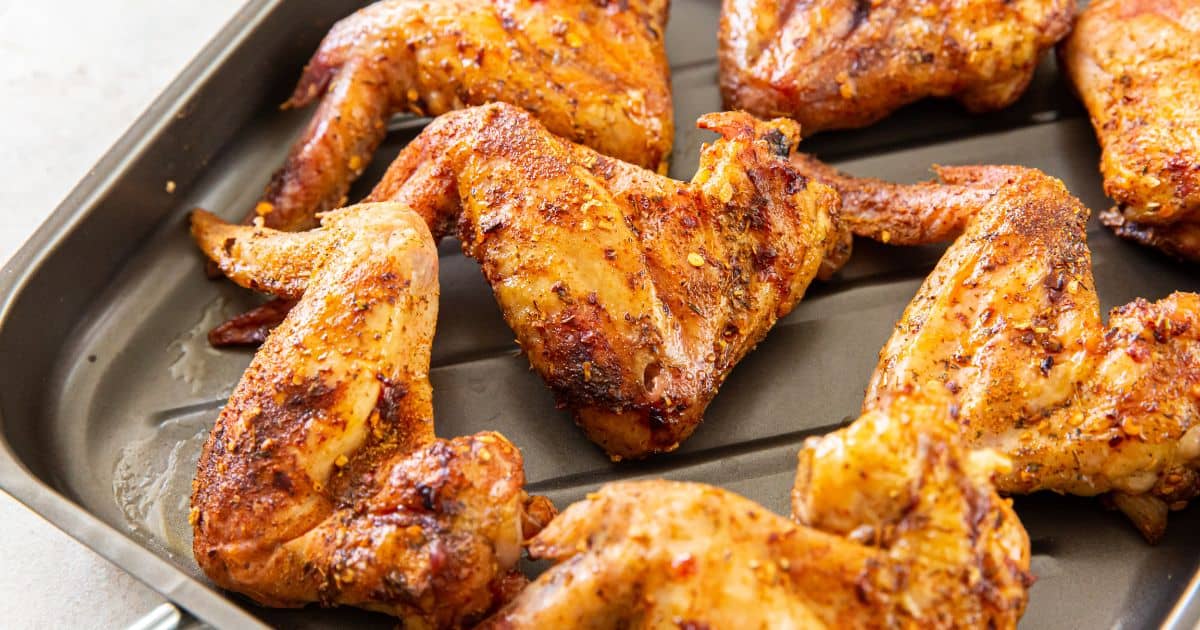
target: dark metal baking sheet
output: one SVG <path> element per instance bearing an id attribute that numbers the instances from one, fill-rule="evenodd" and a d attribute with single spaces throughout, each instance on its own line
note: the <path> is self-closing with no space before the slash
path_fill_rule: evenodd
<path id="1" fill-rule="evenodd" d="M 284 626 L 391 625 L 387 617 L 350 610 L 271 611 L 210 587 L 191 560 L 186 499 L 199 444 L 251 354 L 209 349 L 202 336 L 208 325 L 257 299 L 225 282 L 207 282 L 185 229 L 186 211 L 199 205 L 234 219 L 253 202 L 309 113 L 276 110 L 327 27 L 362 3 L 251 1 L 84 180 L 0 276 L 0 486 L 66 531 L 199 617 L 220 627 L 265 623 Z M 582 436 L 520 356 L 477 267 L 450 242 L 442 244 L 442 304 L 432 370 L 438 433 L 445 436 L 499 429 L 524 450 L 530 487 L 563 506 L 610 479 L 659 476 L 721 484 L 786 514 L 796 449 L 802 438 L 838 425 L 856 412 L 879 349 L 942 248 L 901 249 L 859 241 L 852 263 L 832 282 L 815 285 L 806 298 L 731 375 L 698 431 L 678 452 L 645 462 L 612 464 Z M 1032 537 L 1037 575 L 1024 627 L 1194 627 L 1200 615 L 1200 508 L 1174 514 L 1164 542 L 1149 547 L 1120 515 L 1103 510 L 1096 501 L 1044 495 L 1018 499 L 1017 508 Z M 1095 212 L 1107 206 L 1096 170 L 1098 152 L 1086 119 L 1047 57 L 1029 93 L 1014 107 L 992 115 L 969 116 L 951 102 L 917 104 L 866 130 L 822 133 L 803 145 L 854 173 L 907 181 L 927 178 L 929 164 L 1016 163 L 1035 166 L 1061 178 Z M 704 134 L 691 127 L 697 115 L 720 108 L 714 59 L 717 0 L 675 0 L 668 34 L 678 126 L 672 176 L 690 179 Z M 1090 236 L 1100 294 L 1106 308 L 1140 296 L 1157 299 L 1174 290 L 1200 290 L 1196 270 L 1119 241 L 1094 224 Z M 401 119 L 357 192 L 365 191 L 422 121 Z"/>

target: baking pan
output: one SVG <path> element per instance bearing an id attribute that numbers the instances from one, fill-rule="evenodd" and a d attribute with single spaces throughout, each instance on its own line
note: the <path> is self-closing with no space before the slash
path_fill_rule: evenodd
<path id="1" fill-rule="evenodd" d="M 233 220 L 252 204 L 310 113 L 277 110 L 326 29 L 362 3 L 255 0 L 247 5 L 91 172 L 0 274 L 0 485 L 34 510 L 205 622 L 224 627 L 263 624 L 292 627 L 393 625 L 388 617 L 347 609 L 268 610 L 210 586 L 191 559 L 187 499 L 199 446 L 252 353 L 210 350 L 203 336 L 209 326 L 260 299 L 226 282 L 208 282 L 184 227 L 188 210 L 199 205 Z M 832 281 L 814 286 L 804 301 L 734 370 L 696 433 L 677 452 L 642 462 L 612 463 L 578 431 L 520 355 L 479 270 L 449 239 L 441 245 L 442 303 L 432 369 L 438 432 L 442 437 L 498 429 L 524 450 L 530 491 L 547 494 L 561 507 L 610 480 L 637 477 L 687 479 L 722 485 L 786 514 L 797 447 L 806 436 L 830 430 L 855 415 L 878 354 L 894 323 L 942 252 L 940 247 L 896 248 L 859 241 L 852 262 Z M 1200 618 L 1200 508 L 1174 514 L 1163 542 L 1148 546 L 1122 516 L 1089 499 L 1040 495 L 1017 499 L 1017 509 L 1032 538 L 1036 575 L 1024 627 L 1193 627 Z M 801 145 L 854 173 L 908 182 L 928 178 L 930 164 L 1016 163 L 1034 166 L 1062 179 L 1094 212 L 1108 207 L 1097 171 L 1098 150 L 1087 120 L 1047 57 L 1023 100 L 1001 113 L 971 117 L 953 103 L 931 102 L 909 107 L 870 129 L 819 134 Z M 678 129 L 671 175 L 690 179 L 701 143 L 711 137 L 691 127 L 697 115 L 720 108 L 715 60 L 717 0 L 675 0 L 668 34 Z M 1094 223 L 1089 232 L 1099 293 L 1106 309 L 1140 296 L 1155 300 L 1175 290 L 1200 290 L 1196 269 L 1120 241 Z M 362 195 L 424 120 L 398 118 L 381 153 L 354 192 Z"/>

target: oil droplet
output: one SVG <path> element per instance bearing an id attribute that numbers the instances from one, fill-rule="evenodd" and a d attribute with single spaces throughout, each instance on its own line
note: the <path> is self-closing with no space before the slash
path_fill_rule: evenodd
<path id="1" fill-rule="evenodd" d="M 206 306 L 199 321 L 191 328 L 178 336 L 168 347 L 168 351 L 177 352 L 179 356 L 168 366 L 171 377 L 189 384 L 193 394 L 201 393 L 205 378 L 209 375 L 208 363 L 222 357 L 221 353 L 211 347 L 207 338 L 208 331 L 229 318 L 229 305 L 225 298 L 219 297 Z"/>
<path id="2" fill-rule="evenodd" d="M 201 449 L 217 413 L 216 409 L 169 419 L 158 425 L 150 437 L 130 443 L 122 449 L 114 468 L 113 494 L 131 530 L 149 539 L 152 544 L 168 552 L 186 558 L 191 556 L 192 532 L 188 521 L 191 487 Z"/>

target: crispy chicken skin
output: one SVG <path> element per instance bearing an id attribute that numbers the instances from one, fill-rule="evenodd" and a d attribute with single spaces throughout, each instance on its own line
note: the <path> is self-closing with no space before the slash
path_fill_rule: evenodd
<path id="1" fill-rule="evenodd" d="M 1162 536 L 1168 509 L 1180 509 L 1200 492 L 1200 295 L 1178 292 L 1154 303 L 1138 300 L 1113 310 L 1106 327 L 1101 320 L 1085 230 L 1089 211 L 1057 180 L 1033 169 L 1005 166 L 937 168 L 946 187 L 939 192 L 933 184 L 898 186 L 846 177 L 828 182 L 865 199 L 890 199 L 891 206 L 843 207 L 849 223 L 861 234 L 896 233 L 914 237 L 895 240 L 915 244 L 922 229 L 906 231 L 908 225 L 966 226 L 904 313 L 882 354 L 863 408 L 878 409 L 896 392 L 943 388 L 954 397 L 954 411 L 972 444 L 996 449 L 1013 459 L 1014 471 L 997 479 L 1001 492 L 1022 493 L 1044 490 L 1084 495 L 1108 494 L 1150 540 Z M 923 232 L 938 241 L 952 230 L 931 227 Z M 809 175 L 822 179 L 826 171 L 808 170 Z M 977 203 L 982 191 L 988 200 Z"/>
<path id="2" fill-rule="evenodd" d="M 1123 237 L 1158 248 L 1177 257 L 1200 261 L 1200 106 L 1200 5 L 1193 0 L 1101 0 L 1092 3 L 1081 15 L 1071 36 L 1065 41 L 1060 52 L 1067 71 L 1089 112 L 1103 150 L 1101 161 L 1105 192 L 1117 204 L 1100 219 Z"/>
<path id="3" fill-rule="evenodd" d="M 840 217 L 852 234 L 895 245 L 913 246 L 952 240 L 963 232 L 976 210 L 986 204 L 994 193 L 994 187 L 988 187 L 989 169 L 975 170 L 965 179 L 970 183 L 932 182 L 904 185 L 871 178 L 860 178 L 847 175 L 809 155 L 797 152 L 792 155 L 791 161 L 797 170 L 837 190 L 844 209 Z M 960 168 L 955 172 L 968 173 Z"/>
<path id="4" fill-rule="evenodd" d="M 806 134 L 827 129 L 859 127 L 874 123 L 901 106 L 928 97 L 954 97 L 974 112 L 998 110 L 1011 104 L 1026 90 L 1042 52 L 1068 33 L 1076 0 L 819 0 L 804 2 L 777 0 L 724 0 L 719 30 L 720 84 L 726 107 L 746 110 L 762 117 L 785 116 L 798 120 Z"/>
<path id="5" fill-rule="evenodd" d="M 456 232 L 466 254 L 480 262 L 506 319 L 528 359 L 591 438 L 614 457 L 638 457 L 673 449 L 693 431 L 726 375 L 797 302 L 818 272 L 831 273 L 848 254 L 848 234 L 839 229 L 834 191 L 797 175 L 785 158 L 798 139 L 797 125 L 787 120 L 763 122 L 741 113 L 709 114 L 698 124 L 723 136 L 702 150 L 699 171 L 690 184 L 673 180 L 555 137 L 530 115 L 510 105 L 494 104 L 442 115 L 401 153 L 368 199 L 401 201 L 422 213 L 436 236 Z"/>
<path id="6" fill-rule="evenodd" d="M 556 562 L 482 628 L 739 628 L 1014 627 L 1027 601 L 1029 541 L 1009 504 L 994 493 L 989 480 L 996 457 L 965 456 L 953 426 L 929 427 L 924 419 L 940 417 L 924 403 L 895 404 L 892 416 L 873 411 L 849 428 L 809 443 L 804 449 L 796 494 L 798 506 L 829 512 L 810 527 L 793 523 L 732 492 L 697 483 L 645 481 L 610 484 L 568 508 L 530 543 L 530 554 Z M 860 471 L 876 483 L 861 483 Z"/>
<path id="7" fill-rule="evenodd" d="M 341 206 L 352 181 L 361 174 L 385 135 L 389 116 L 406 111 L 429 115 L 496 101 L 510 102 L 533 112 L 552 132 L 588 145 L 605 154 L 654 169 L 663 165 L 672 145 L 673 129 L 669 74 L 663 39 L 668 9 L 668 0 L 387 0 L 370 5 L 338 23 L 322 42 L 285 107 L 302 107 L 320 98 L 320 105 L 302 138 L 295 143 L 283 167 L 277 172 L 256 209 L 270 227 L 293 232 L 315 226 L 316 213 Z"/>
<path id="8" fill-rule="evenodd" d="M 438 297 L 436 248 L 421 218 L 399 203 L 356 206 L 327 215 L 320 230 L 290 235 L 263 228 L 229 225 L 203 212 L 193 218 L 197 242 L 236 282 L 300 301 L 255 356 L 219 418 L 203 450 L 193 488 L 194 557 L 213 582 L 270 606 L 300 606 L 312 602 L 358 606 L 397 615 L 409 627 L 457 627 L 478 620 L 514 593 L 524 578 L 515 570 L 526 526 L 531 534 L 553 513 L 545 499 L 531 500 L 523 490 L 523 465 L 519 451 L 501 435 L 486 432 L 445 441 L 434 437 L 428 367 Z"/>
<path id="9" fill-rule="evenodd" d="M 1031 584 L 1029 539 L 1009 501 L 996 495 L 994 477 L 1011 469 L 1010 461 L 990 449 L 969 449 L 948 410 L 951 402 L 942 392 L 934 391 L 924 395 L 904 393 L 891 397 L 877 410 L 867 411 L 851 425 L 827 435 L 808 439 L 800 452 L 792 498 L 793 518 L 800 523 L 875 548 L 885 555 L 885 561 L 871 563 L 856 581 L 857 593 L 873 610 L 861 625 L 876 627 L 948 627 L 1013 628 L 1023 613 Z"/>
<path id="10" fill-rule="evenodd" d="M 257 347 L 264 342 L 272 329 L 279 325 L 296 302 L 289 299 L 275 298 L 260 306 L 235 316 L 211 329 L 206 337 L 213 347 L 245 346 Z"/>

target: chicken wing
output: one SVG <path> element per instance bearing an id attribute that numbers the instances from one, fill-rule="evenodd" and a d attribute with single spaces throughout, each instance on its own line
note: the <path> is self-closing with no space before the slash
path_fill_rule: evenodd
<path id="1" fill-rule="evenodd" d="M 370 5 L 338 23 L 322 42 L 285 107 L 300 107 L 320 98 L 321 103 L 302 138 L 293 147 L 283 167 L 275 175 L 254 212 L 270 227 L 293 232 L 315 226 L 317 213 L 343 205 L 350 185 L 362 172 L 385 135 L 388 117 L 403 110 L 432 116 L 468 106 L 504 100 L 529 110 L 555 133 L 593 147 L 603 153 L 653 169 L 663 165 L 672 145 L 673 127 L 668 65 L 664 45 L 668 0 L 438 0 L 386 0 Z"/>
<path id="2" fill-rule="evenodd" d="M 974 112 L 998 110 L 1012 104 L 1024 91 L 1032 77 L 1041 53 L 1068 33 L 1076 0 L 818 0 L 798 3 L 779 0 L 724 0 L 719 30 L 720 84 L 726 107 L 742 109 L 760 116 L 787 116 L 799 121 L 806 134 L 826 129 L 860 127 L 876 122 L 903 105 L 928 97 L 954 97 Z"/>
<path id="3" fill-rule="evenodd" d="M 989 176 L 1003 173 L 986 167 L 977 168 L 969 173 L 965 167 L 958 167 L 955 171 L 965 183 L 931 182 L 903 185 L 872 178 L 860 178 L 845 174 L 807 154 L 796 152 L 791 156 L 792 166 L 805 175 L 832 187 L 838 192 L 842 205 L 841 220 L 852 234 L 895 245 L 915 246 L 952 240 L 963 232 L 977 210 L 988 202 L 994 194 L 996 182 Z"/>
<path id="4" fill-rule="evenodd" d="M 744 628 L 1015 627 L 1028 598 L 1029 540 L 1008 503 L 996 496 L 989 479 L 998 460 L 981 452 L 965 455 L 952 424 L 932 425 L 925 419 L 943 417 L 928 403 L 907 400 L 883 412 L 871 412 L 849 428 L 807 444 L 802 455 L 796 495 L 802 517 L 823 513 L 814 522 L 825 530 L 794 524 L 731 492 L 697 483 L 650 481 L 611 484 L 568 508 L 530 543 L 530 554 L 556 562 L 482 628 Z"/>
<path id="5" fill-rule="evenodd" d="M 1200 493 L 1200 295 L 1179 292 L 1152 304 L 1141 299 L 1113 310 L 1106 327 L 1101 321 L 1085 230 L 1089 212 L 1059 181 L 1033 169 L 1003 166 L 937 168 L 946 188 L 939 191 L 935 185 L 895 186 L 872 180 L 826 179 L 840 189 L 866 199 L 891 199 L 880 206 L 844 206 L 843 212 L 859 234 L 904 233 L 903 242 L 920 243 L 921 229 L 905 231 L 907 225 L 966 226 L 905 312 L 883 351 L 863 408 L 878 409 L 895 392 L 943 388 L 955 398 L 953 410 L 973 444 L 996 449 L 1014 460 L 1014 471 L 997 479 L 1002 492 L 1023 493 L 1044 490 L 1084 495 L 1108 494 L 1150 540 L 1162 536 L 1168 509 L 1180 509 Z M 952 231 L 938 227 L 922 232 L 939 240 Z M 808 175 L 825 178 L 826 171 L 807 170 Z"/>
<path id="6" fill-rule="evenodd" d="M 801 297 L 814 276 L 831 274 L 849 255 L 849 235 L 838 224 L 836 193 L 797 175 L 785 159 L 799 137 L 795 124 L 784 119 L 765 123 L 740 113 L 706 115 L 699 124 L 725 136 L 703 150 L 700 168 L 692 183 L 678 182 L 555 137 L 527 113 L 503 103 L 452 112 L 437 119 L 399 155 L 367 201 L 395 200 L 418 210 L 438 236 L 454 231 L 468 254 L 480 262 L 507 319 L 529 359 L 589 436 L 614 457 L 637 457 L 673 449 L 692 432 L 729 371 Z"/>
<path id="7" fill-rule="evenodd" d="M 528 359 L 591 438 L 614 457 L 637 457 L 673 449 L 693 431 L 726 375 L 800 299 L 818 272 L 830 273 L 848 254 L 849 236 L 838 227 L 836 194 L 830 188 L 804 179 L 791 168 L 786 157 L 798 138 L 798 128 L 789 120 L 762 122 L 742 113 L 709 114 L 698 124 L 723 136 L 702 150 L 700 169 L 691 183 L 678 182 L 553 136 L 529 114 L 502 103 L 448 114 L 435 121 L 399 155 L 368 200 L 397 200 L 420 211 L 437 236 L 454 230 L 468 255 L 480 262 L 506 319 Z"/>
<path id="8" fill-rule="evenodd" d="M 1101 0 L 1091 3 L 1062 47 L 1062 60 L 1089 113 L 1103 149 L 1101 161 L 1105 192 L 1117 205 L 1101 215 L 1101 220 L 1123 237 L 1158 248 L 1177 257 L 1200 261 L 1200 107 L 1200 5 L 1192 0 Z"/>
<path id="9" fill-rule="evenodd" d="M 262 228 L 228 225 L 202 212 L 194 217 L 199 244 L 237 282 L 300 301 L 259 350 L 222 412 L 203 449 L 192 493 L 195 560 L 214 582 L 270 606 L 299 606 L 312 602 L 353 605 L 394 614 L 413 627 L 456 627 L 477 620 L 511 596 L 524 582 L 516 567 L 526 528 L 530 536 L 553 512 L 547 501 L 526 496 L 520 451 L 495 432 L 446 440 L 434 438 L 428 368 L 438 297 L 436 248 L 421 218 L 397 203 L 353 207 L 326 215 L 322 229 L 289 235 Z"/>

